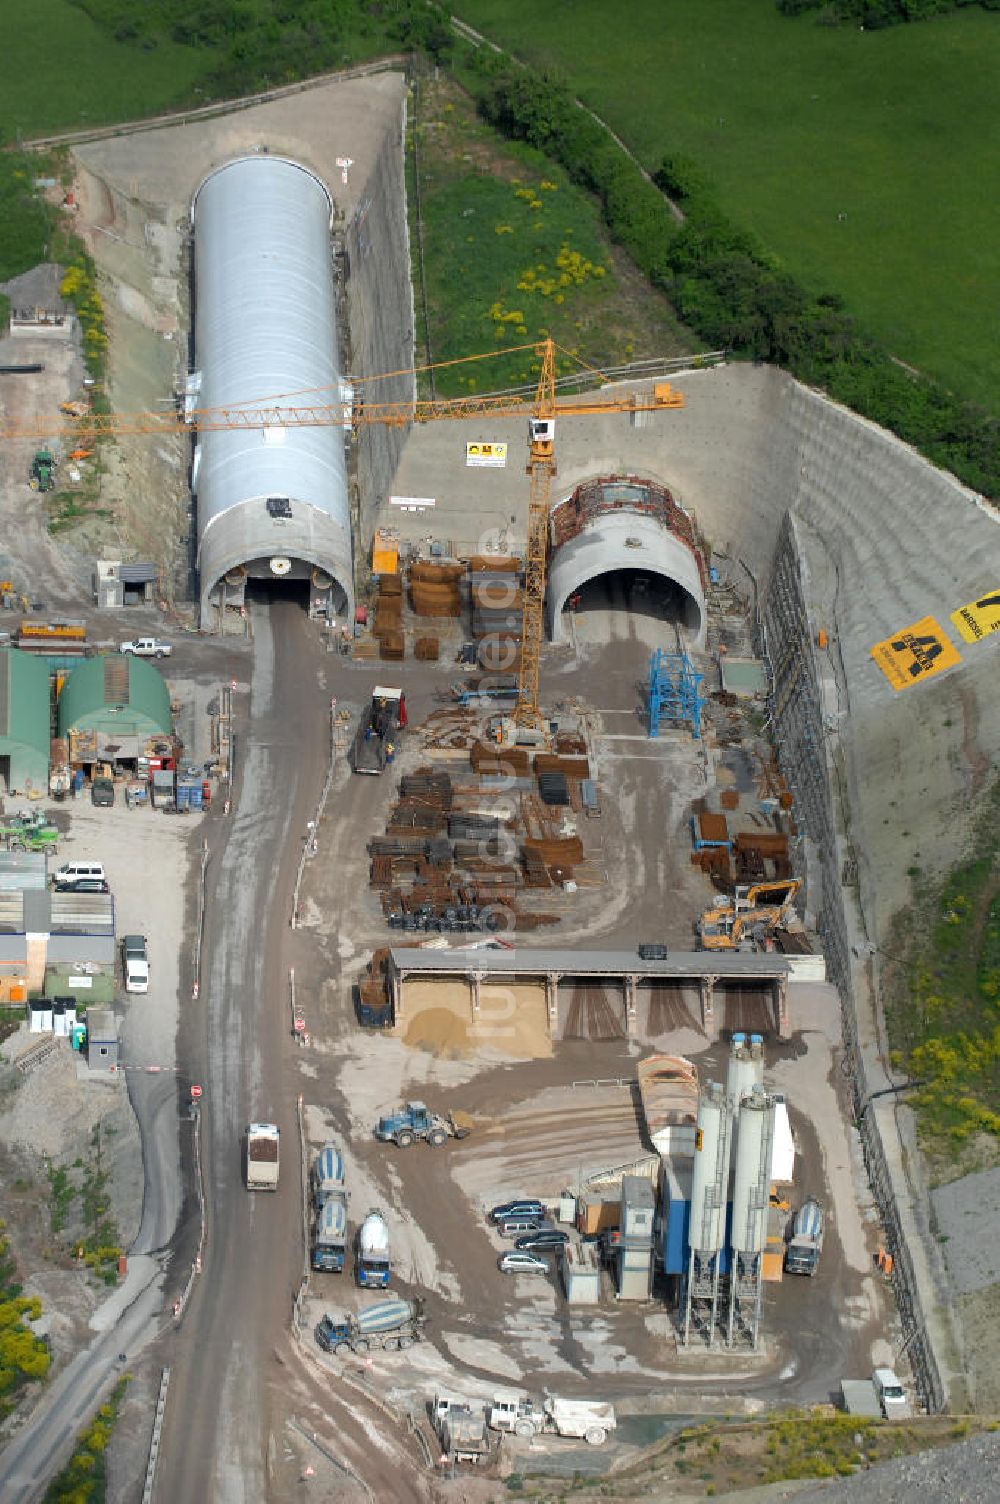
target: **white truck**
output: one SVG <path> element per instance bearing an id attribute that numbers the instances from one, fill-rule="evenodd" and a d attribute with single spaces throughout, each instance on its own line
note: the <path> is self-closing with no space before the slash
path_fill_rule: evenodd
<path id="1" fill-rule="evenodd" d="M 148 992 L 149 982 L 149 966 L 147 944 L 144 935 L 124 935 L 121 943 L 126 992 L 133 994 L 144 994 Z"/>
<path id="2" fill-rule="evenodd" d="M 170 656 L 172 652 L 172 645 L 168 642 L 151 637 L 142 637 L 120 645 L 120 653 L 128 655 L 158 659 Z"/>
<path id="3" fill-rule="evenodd" d="M 277 1191 L 279 1176 L 279 1153 L 280 1131 L 274 1123 L 254 1122 L 248 1125 L 246 1132 L 246 1186 L 248 1191 Z"/>
<path id="4" fill-rule="evenodd" d="M 491 1429 L 503 1431 L 525 1438 L 548 1434 L 584 1440 L 590 1445 L 602 1445 L 617 1427 L 614 1407 L 610 1403 L 549 1397 L 538 1407 L 533 1401 L 514 1394 L 497 1394 L 488 1410 L 488 1423 Z"/>
<path id="5" fill-rule="evenodd" d="M 390 1281 L 391 1269 L 389 1229 L 385 1219 L 377 1209 L 372 1209 L 364 1219 L 357 1233 L 355 1270 L 358 1284 L 365 1288 L 386 1288 Z"/>

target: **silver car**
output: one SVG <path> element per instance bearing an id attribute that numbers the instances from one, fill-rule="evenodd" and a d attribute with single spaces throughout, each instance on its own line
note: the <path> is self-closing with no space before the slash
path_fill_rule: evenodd
<path id="1" fill-rule="evenodd" d="M 523 1274 L 548 1274 L 550 1270 L 549 1261 L 525 1250 L 514 1250 L 504 1252 L 498 1260 L 498 1267 L 501 1272 Z"/>

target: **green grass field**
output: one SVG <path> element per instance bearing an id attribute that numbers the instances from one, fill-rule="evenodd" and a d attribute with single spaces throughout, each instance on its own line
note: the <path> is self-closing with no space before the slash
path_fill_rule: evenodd
<path id="1" fill-rule="evenodd" d="M 12 141 L 19 131 L 23 137 L 116 122 L 153 114 L 188 96 L 206 67 L 206 54 L 164 41 L 149 53 L 118 43 L 80 10 L 63 0 L 0 0 L 0 140 Z"/>
<path id="2" fill-rule="evenodd" d="M 438 362 L 526 344 L 549 335 L 586 365 L 600 368 L 650 356 L 679 354 L 697 346 L 688 332 L 681 329 L 668 303 L 612 252 L 597 206 L 537 151 L 501 140 L 477 118 L 471 100 L 446 78 L 422 87 L 416 110 L 431 360 Z M 436 374 L 438 393 L 465 395 L 535 381 L 539 365 L 530 348 L 516 355 L 449 368 Z M 560 375 L 579 368 L 575 360 L 558 356 Z M 411 231 L 416 245 L 417 228 L 411 202 Z"/>
<path id="3" fill-rule="evenodd" d="M 1000 157 L 1000 112 L 996 107 L 996 80 L 1000 75 L 1000 16 L 972 9 L 930 22 L 874 32 L 819 26 L 813 17 L 783 18 L 770 0 L 635 0 L 617 9 L 600 0 L 558 0 L 544 8 L 531 0 L 459 0 L 453 9 L 472 25 L 534 65 L 554 65 L 651 168 L 667 150 L 686 152 L 705 166 L 730 217 L 750 228 L 810 287 L 841 291 L 851 308 L 894 354 L 994 409 L 1000 406 L 1000 294 L 996 273 L 996 162 Z"/>

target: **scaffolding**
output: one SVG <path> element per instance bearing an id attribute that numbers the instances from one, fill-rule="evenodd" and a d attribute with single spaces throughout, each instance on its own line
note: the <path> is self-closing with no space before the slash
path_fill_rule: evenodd
<path id="1" fill-rule="evenodd" d="M 700 739 L 701 720 L 705 699 L 701 692 L 704 675 L 697 672 L 687 652 L 669 653 L 658 647 L 650 655 L 648 694 L 650 738 L 658 738 L 661 721 L 689 726 L 694 739 Z"/>

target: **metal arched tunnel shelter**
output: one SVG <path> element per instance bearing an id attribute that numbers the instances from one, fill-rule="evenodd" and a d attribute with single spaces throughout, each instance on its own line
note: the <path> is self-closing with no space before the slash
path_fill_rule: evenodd
<path id="1" fill-rule="evenodd" d="M 207 176 L 193 200 L 196 371 L 187 379 L 187 409 L 267 402 L 275 407 L 336 402 L 341 398 L 335 294 L 330 240 L 331 198 L 317 176 L 290 160 L 264 155 L 236 159 Z M 222 625 L 227 608 L 242 606 L 247 580 L 299 582 L 307 588 L 313 614 L 348 617 L 352 612 L 353 557 L 343 428 L 334 426 L 203 430 L 198 435 L 192 470 L 192 488 L 197 498 L 201 617 L 204 625 Z"/>
<path id="2" fill-rule="evenodd" d="M 683 592 L 684 624 L 692 646 L 703 645 L 706 630 L 704 557 L 690 518 L 662 485 L 631 476 L 596 479 L 585 483 L 551 510 L 551 546 L 546 604 L 549 630 L 553 642 L 565 641 L 563 614 L 568 600 L 590 582 L 602 576 L 625 571 L 658 576 L 676 586 Z"/>

